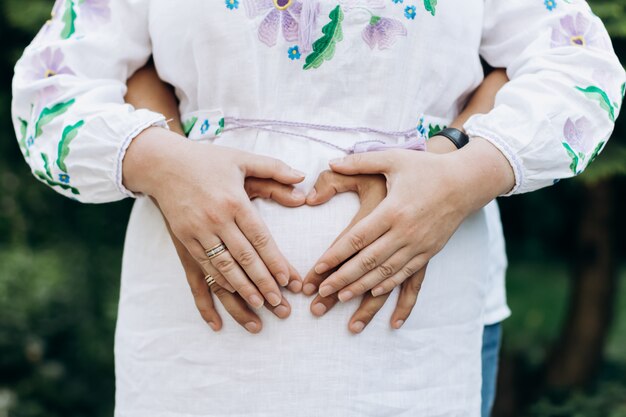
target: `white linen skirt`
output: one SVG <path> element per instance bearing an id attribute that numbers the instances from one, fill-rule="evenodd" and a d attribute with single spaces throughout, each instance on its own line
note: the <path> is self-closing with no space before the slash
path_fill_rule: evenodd
<path id="1" fill-rule="evenodd" d="M 362 334 L 352 336 L 346 325 L 361 300 L 339 304 L 322 318 L 315 318 L 308 309 L 312 298 L 283 292 L 293 307 L 289 319 L 280 320 L 266 310 L 259 311 L 265 326 L 259 335 L 249 334 L 232 319 L 215 298 L 216 305 L 225 323 L 220 333 L 214 333 L 197 312 L 181 266 L 159 211 L 148 198 L 139 198 L 134 205 L 127 233 L 123 263 L 122 280 L 115 346 L 116 368 L 116 417 L 260 416 L 287 417 L 480 416 L 481 362 L 480 358 L 487 277 L 487 226 L 483 210 L 467 219 L 440 253 L 431 260 L 417 303 L 412 314 L 400 330 L 391 330 L 389 321 L 397 299 L 397 289 Z M 255 204 L 284 254 L 303 276 L 347 224 L 359 208 L 356 194 L 346 193 L 319 207 L 285 208 L 273 202 L 256 200 Z M 343 156 L 340 151 L 304 139 L 267 132 L 236 131 L 225 134 L 214 143 L 279 158 L 308 175 L 300 188 L 308 193 L 320 172 L 328 168 L 329 159 Z M 360 138 L 340 134 L 335 140 L 346 146 Z"/>

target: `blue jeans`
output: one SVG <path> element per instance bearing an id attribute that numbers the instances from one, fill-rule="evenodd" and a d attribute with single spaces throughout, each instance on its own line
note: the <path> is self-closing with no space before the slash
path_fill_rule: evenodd
<path id="1" fill-rule="evenodd" d="M 498 369 L 498 363 L 502 332 L 502 327 L 500 323 L 486 326 L 484 328 L 482 352 L 482 387 L 481 394 L 482 398 L 481 417 L 489 417 L 492 409 L 495 398 Z"/>

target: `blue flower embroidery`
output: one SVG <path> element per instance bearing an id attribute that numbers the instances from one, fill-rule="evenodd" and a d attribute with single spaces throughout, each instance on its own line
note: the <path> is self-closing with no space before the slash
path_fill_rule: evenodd
<path id="1" fill-rule="evenodd" d="M 414 6 L 407 6 L 404 11 L 404 13 L 407 19 L 411 19 L 411 20 L 415 19 L 416 11 L 416 7 Z"/>
<path id="2" fill-rule="evenodd" d="M 239 0 L 225 0 L 226 7 L 231 10 L 236 9 L 238 9 L 239 4 Z"/>
<path id="3" fill-rule="evenodd" d="M 59 174 L 59 181 L 65 184 L 69 184 L 70 180 L 70 176 L 66 174 Z"/>
<path id="4" fill-rule="evenodd" d="M 34 144 L 34 138 L 31 136 L 27 138 L 26 144 L 29 148 L 30 147 Z"/>
<path id="5" fill-rule="evenodd" d="M 288 49 L 288 55 L 291 60 L 295 60 L 300 59 L 301 55 L 299 49 L 300 48 L 296 45 Z"/>
<path id="6" fill-rule="evenodd" d="M 404 0 L 392 0 L 395 4 L 402 3 L 403 3 Z"/>
<path id="7" fill-rule="evenodd" d="M 200 131 L 203 136 L 209 129 L 210 125 L 208 120 L 205 120 L 201 126 Z"/>
<path id="8" fill-rule="evenodd" d="M 550 11 L 551 11 L 557 7 L 556 0 L 544 0 L 545 7 Z"/>

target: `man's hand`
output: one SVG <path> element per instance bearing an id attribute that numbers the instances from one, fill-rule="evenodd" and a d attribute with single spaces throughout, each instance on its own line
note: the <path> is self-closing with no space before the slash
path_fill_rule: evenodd
<path id="1" fill-rule="evenodd" d="M 312 206 L 324 204 L 338 194 L 345 192 L 354 192 L 358 194 L 361 206 L 359 210 L 346 229 L 339 235 L 338 240 L 357 223 L 372 212 L 386 196 L 387 192 L 386 182 L 384 176 L 378 175 L 362 175 L 350 176 L 338 174 L 331 171 L 325 171 L 320 174 L 313 190 L 307 197 L 307 204 Z M 394 312 L 391 319 L 392 328 L 399 328 L 409 316 L 416 302 L 420 284 L 423 279 L 424 268 L 421 272 L 403 283 L 400 295 Z M 348 325 L 350 331 L 354 333 L 360 333 L 380 310 L 389 297 L 389 293 L 374 298 L 370 292 L 364 294 L 361 304 L 352 317 Z M 326 297 L 316 296 L 311 305 L 311 312 L 316 316 L 320 317 L 330 310 L 339 300 L 336 293 Z M 316 293 L 320 284 L 332 273 L 338 268 L 336 268 L 323 274 L 318 274 L 313 270 L 305 277 L 303 291 L 307 295 L 312 295 Z"/>

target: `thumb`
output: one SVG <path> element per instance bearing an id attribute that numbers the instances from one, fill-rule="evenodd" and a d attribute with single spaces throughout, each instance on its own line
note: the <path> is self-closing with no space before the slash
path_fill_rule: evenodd
<path id="1" fill-rule="evenodd" d="M 349 155 L 343 158 L 332 160 L 329 163 L 332 170 L 338 173 L 347 175 L 364 174 L 378 174 L 388 172 L 392 164 L 389 157 L 393 151 L 379 151 L 377 152 L 360 153 Z"/>
<path id="2" fill-rule="evenodd" d="M 303 181 L 305 177 L 305 174 L 291 167 L 280 160 L 275 158 L 251 154 L 249 156 L 245 157 L 241 166 L 244 171 L 245 177 L 254 177 L 268 179 L 272 179 L 281 183 L 290 185 L 299 183 Z"/>
<path id="3" fill-rule="evenodd" d="M 244 187 L 250 199 L 258 198 L 267 199 L 271 199 L 284 206 L 289 207 L 299 207 L 305 203 L 305 196 L 303 192 L 290 185 L 286 185 L 273 180 L 248 177 L 245 181 Z"/>
<path id="4" fill-rule="evenodd" d="M 325 203 L 333 198 L 337 194 L 345 192 L 357 192 L 359 182 L 357 177 L 339 174 L 329 170 L 327 170 L 320 173 L 314 186 L 314 187 L 308 195 L 306 201 L 307 204 L 313 206 Z"/>

